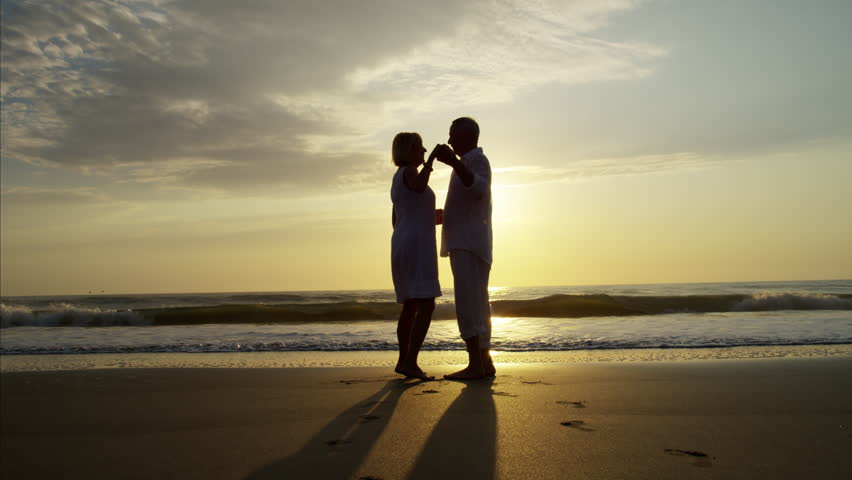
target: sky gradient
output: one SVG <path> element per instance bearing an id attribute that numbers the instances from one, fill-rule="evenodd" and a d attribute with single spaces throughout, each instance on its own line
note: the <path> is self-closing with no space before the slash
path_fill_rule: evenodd
<path id="1" fill-rule="evenodd" d="M 850 59 L 852 3 L 845 1 L 583 1 L 377 2 L 89 1 L 1 1 L 2 30 L 2 156 L 0 172 L 0 289 L 3 295 L 117 293 L 379 289 L 392 288 L 390 273 L 390 144 L 397 131 L 419 131 L 427 147 L 446 142 L 450 122 L 459 115 L 476 117 L 482 129 L 480 143 L 492 164 L 495 245 L 491 285 L 502 286 L 831 279 L 852 278 L 852 63 Z M 442 205 L 449 177 L 448 168 L 438 164 L 430 183 Z M 448 261 L 438 263 L 443 287 L 453 286 Z"/>

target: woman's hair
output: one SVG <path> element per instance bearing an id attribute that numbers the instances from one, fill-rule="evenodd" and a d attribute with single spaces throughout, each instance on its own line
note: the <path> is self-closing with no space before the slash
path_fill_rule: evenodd
<path id="1" fill-rule="evenodd" d="M 409 163 L 408 156 L 412 146 L 418 143 L 422 144 L 422 140 L 419 134 L 411 132 L 403 132 L 397 134 L 394 138 L 392 146 L 392 158 L 393 164 L 399 167 L 407 165 Z"/>

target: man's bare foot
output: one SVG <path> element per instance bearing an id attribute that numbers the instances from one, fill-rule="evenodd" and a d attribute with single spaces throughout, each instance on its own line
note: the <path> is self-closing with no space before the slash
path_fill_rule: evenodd
<path id="1" fill-rule="evenodd" d="M 412 367 L 402 366 L 398 366 L 394 371 L 407 377 L 417 378 L 423 380 L 434 380 L 435 378 L 426 374 L 423 370 L 416 366 Z"/>
<path id="2" fill-rule="evenodd" d="M 488 377 L 492 377 L 496 376 L 496 369 L 493 361 L 489 358 L 484 362 L 483 367 L 484 376 Z"/>
<path id="3" fill-rule="evenodd" d="M 470 365 L 464 369 L 460 371 L 449 374 L 444 376 L 445 379 L 452 380 L 470 380 L 481 379 L 486 376 L 481 366 L 477 367 Z"/>

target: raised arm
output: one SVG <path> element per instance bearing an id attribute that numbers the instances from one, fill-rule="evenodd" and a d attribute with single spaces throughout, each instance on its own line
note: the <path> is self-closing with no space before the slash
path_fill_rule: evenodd
<path id="1" fill-rule="evenodd" d="M 443 146 L 438 153 L 438 160 L 450 166 L 458 175 L 464 185 L 468 187 L 472 185 L 474 181 L 474 176 L 472 171 L 468 168 L 458 159 L 453 151 L 448 147 Z"/>
<path id="2" fill-rule="evenodd" d="M 438 147 L 437 145 L 430 154 L 419 173 L 417 171 L 415 167 L 407 167 L 404 172 L 404 180 L 406 185 L 409 189 L 419 193 L 423 192 L 428 184 L 429 179 L 433 168 L 432 167 L 434 161 L 437 155 Z"/>
<path id="3" fill-rule="evenodd" d="M 449 147 L 443 147 L 438 155 L 438 160 L 452 167 L 464 185 L 472 192 L 478 196 L 482 195 L 490 188 L 491 176 L 490 167 L 487 162 L 481 161 L 471 161 L 468 166 L 461 162 Z"/>

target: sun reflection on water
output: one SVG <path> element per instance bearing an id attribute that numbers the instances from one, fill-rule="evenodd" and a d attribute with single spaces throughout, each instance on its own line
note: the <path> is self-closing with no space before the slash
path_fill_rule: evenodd
<path id="1" fill-rule="evenodd" d="M 504 297 L 510 293 L 510 287 L 500 286 L 489 286 L 488 291 L 490 300 L 493 301 L 496 299 L 500 299 Z"/>

